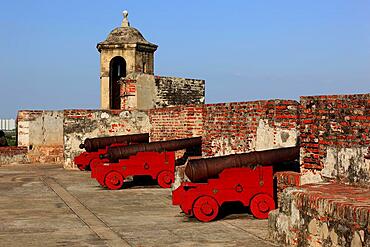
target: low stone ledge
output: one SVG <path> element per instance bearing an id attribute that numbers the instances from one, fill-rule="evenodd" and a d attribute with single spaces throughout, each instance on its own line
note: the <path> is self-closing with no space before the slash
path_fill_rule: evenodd
<path id="1" fill-rule="evenodd" d="M 284 191 L 282 195 L 282 204 L 280 208 L 271 212 L 269 216 L 269 233 L 271 238 L 283 244 L 293 246 L 370 246 L 370 239 L 369 234 L 370 228 L 369 224 L 370 212 L 370 189 L 334 183 L 322 183 L 320 184 L 311 184 L 305 185 L 299 188 L 289 188 Z"/>
<path id="2" fill-rule="evenodd" d="M 25 163 L 30 163 L 30 162 L 27 156 L 28 151 L 27 147 L 20 147 L 14 146 L 11 146 L 7 147 L 0 147 L 0 165 L 12 164 Z"/>
<path id="3" fill-rule="evenodd" d="M 297 172 L 289 171 L 280 171 L 282 172 L 277 172 L 274 174 L 274 178 L 276 181 L 276 190 L 277 206 L 280 207 L 282 199 L 281 199 L 283 191 L 287 188 L 290 187 L 296 187 L 300 186 L 300 178 L 301 174 Z"/>

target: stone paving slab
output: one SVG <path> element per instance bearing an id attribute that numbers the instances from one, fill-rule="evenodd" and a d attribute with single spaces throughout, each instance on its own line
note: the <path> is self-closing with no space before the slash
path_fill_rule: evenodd
<path id="1" fill-rule="evenodd" d="M 100 187 L 96 181 L 90 178 L 89 172 L 73 171 L 68 171 L 56 166 L 34 165 L 14 165 L 0 167 L 0 246 L 7 246 L 146 246 L 276 246 L 266 238 L 268 234 L 267 220 L 256 220 L 250 215 L 244 212 L 229 214 L 220 220 L 208 223 L 203 223 L 182 214 L 179 207 L 171 205 L 171 191 L 154 185 L 146 186 L 134 186 L 125 190 L 111 191 Z"/>

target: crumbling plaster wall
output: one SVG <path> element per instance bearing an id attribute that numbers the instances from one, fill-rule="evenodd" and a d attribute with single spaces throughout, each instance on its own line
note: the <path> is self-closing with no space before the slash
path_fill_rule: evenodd
<path id="1" fill-rule="evenodd" d="M 346 183 L 353 183 L 358 185 L 369 186 L 370 178 L 370 160 L 365 160 L 364 157 L 370 144 L 370 94 L 359 94 L 355 95 L 345 95 L 315 96 L 301 97 L 300 112 L 300 130 L 302 183 L 318 182 L 329 179 L 336 179 Z"/>
<path id="2" fill-rule="evenodd" d="M 31 163 L 62 163 L 63 159 L 63 118 L 64 116 L 63 111 L 52 111 L 30 110 L 18 111 L 17 122 L 18 146 L 23 147 L 27 147 L 28 149 L 27 157 Z"/>
<path id="3" fill-rule="evenodd" d="M 148 133 L 150 128 L 149 118 L 147 113 L 143 111 L 125 111 L 103 110 L 64 110 L 64 154 L 65 158 L 64 167 L 68 169 L 76 168 L 73 162 L 74 157 L 82 152 L 84 150 L 79 149 L 79 145 L 87 138 L 98 137 L 112 135 L 118 135 L 142 133 Z"/>

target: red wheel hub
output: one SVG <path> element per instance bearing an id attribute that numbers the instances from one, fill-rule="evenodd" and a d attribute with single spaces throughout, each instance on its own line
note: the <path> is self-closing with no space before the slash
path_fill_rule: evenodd
<path id="1" fill-rule="evenodd" d="M 115 171 L 111 171 L 113 172 L 108 173 L 105 179 L 105 184 L 108 188 L 112 190 L 116 190 L 121 188 L 123 184 L 123 178 L 121 174 Z"/>
<path id="2" fill-rule="evenodd" d="M 193 213 L 195 217 L 199 220 L 204 222 L 208 222 L 213 220 L 217 217 L 219 209 L 219 206 L 217 202 L 214 198 L 207 196 L 200 196 L 195 202 L 193 206 Z"/>
<path id="3" fill-rule="evenodd" d="M 275 203 L 274 201 L 269 195 L 265 194 L 258 194 L 252 198 L 250 205 L 250 209 L 252 213 L 256 218 L 260 219 L 264 219 L 268 218 L 268 213 L 275 208 Z"/>
<path id="4" fill-rule="evenodd" d="M 205 215 L 209 216 L 212 215 L 213 211 L 212 207 L 208 204 L 203 204 L 201 207 L 201 212 Z"/>
<path id="5" fill-rule="evenodd" d="M 174 174 L 172 172 L 168 171 L 161 171 L 157 177 L 157 181 L 160 186 L 160 187 L 165 188 L 170 188 L 172 183 L 174 180 Z"/>

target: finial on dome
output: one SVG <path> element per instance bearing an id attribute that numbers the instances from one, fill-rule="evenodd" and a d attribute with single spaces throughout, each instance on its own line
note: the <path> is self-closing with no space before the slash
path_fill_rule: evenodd
<path id="1" fill-rule="evenodd" d="M 126 10 L 123 11 L 123 16 L 124 18 L 122 22 L 122 27 L 129 27 L 130 25 L 129 21 L 128 20 L 128 11 Z"/>

